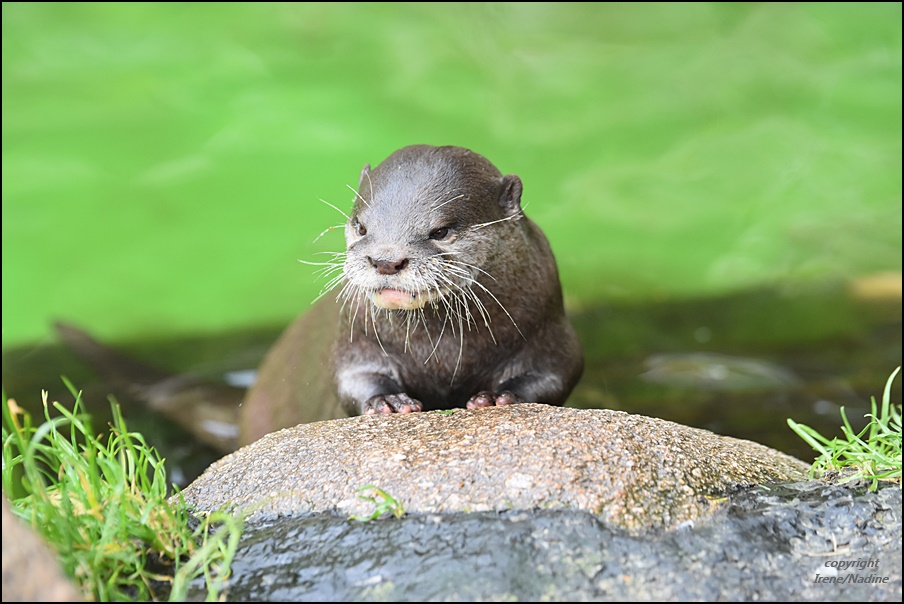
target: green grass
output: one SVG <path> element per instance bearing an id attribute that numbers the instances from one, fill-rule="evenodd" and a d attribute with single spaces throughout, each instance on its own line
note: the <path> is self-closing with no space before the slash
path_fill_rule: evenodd
<path id="1" fill-rule="evenodd" d="M 349 519 L 365 522 L 377 519 L 385 514 L 390 514 L 400 519 L 405 513 L 403 505 L 385 491 L 373 485 L 366 485 L 357 489 L 357 492 L 362 493 L 369 490 L 373 495 L 359 495 L 359 498 L 369 502 L 374 505 L 374 509 L 369 515 L 352 515 Z"/>
<path id="2" fill-rule="evenodd" d="M 827 438 L 811 428 L 788 419 L 789 426 L 819 454 L 811 468 L 811 476 L 822 476 L 829 472 L 839 472 L 845 481 L 864 479 L 869 480 L 871 489 L 876 490 L 879 481 L 895 481 L 900 484 L 902 476 L 902 424 L 901 405 L 891 403 L 890 396 L 891 387 L 895 377 L 901 370 L 898 366 L 887 380 L 880 407 L 876 402 L 875 397 L 871 397 L 871 413 L 867 414 L 870 422 L 858 433 L 854 431 L 842 406 L 841 411 L 843 437 Z"/>
<path id="3" fill-rule="evenodd" d="M 218 512 L 202 517 L 195 528 L 180 493 L 169 499 L 165 462 L 140 434 L 129 431 L 116 403 L 111 401 L 114 416 L 107 435 L 96 435 L 89 416 L 84 413 L 80 394 L 64 379 L 76 399 L 71 410 L 57 402 L 50 404 L 44 391 L 44 422 L 34 426 L 31 416 L 3 393 L 3 413 L 2 485 L 14 513 L 34 528 L 57 553 L 62 566 L 89 600 L 110 601 L 183 600 L 191 580 L 203 575 L 211 601 L 223 593 L 243 524 L 240 518 Z"/>

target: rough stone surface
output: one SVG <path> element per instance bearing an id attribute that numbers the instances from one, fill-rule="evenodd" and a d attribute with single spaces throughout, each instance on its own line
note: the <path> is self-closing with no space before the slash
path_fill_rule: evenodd
<path id="1" fill-rule="evenodd" d="M 226 507 L 249 514 L 249 519 L 313 512 L 368 514 L 374 506 L 359 497 L 358 488 L 373 484 L 393 496 L 409 512 L 422 513 L 562 508 L 592 512 L 608 525 L 633 532 L 672 528 L 708 515 L 718 506 L 718 497 L 748 485 L 802 479 L 808 469 L 805 463 L 763 446 L 666 421 L 609 410 L 559 408 L 532 403 L 487 409 L 357 417 L 305 424 L 272 433 L 215 463 L 182 492 L 188 504 L 201 511 Z"/>

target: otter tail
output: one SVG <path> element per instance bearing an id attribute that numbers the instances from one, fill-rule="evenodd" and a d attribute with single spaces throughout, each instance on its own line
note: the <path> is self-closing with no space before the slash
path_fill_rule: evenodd
<path id="1" fill-rule="evenodd" d="M 62 322 L 55 322 L 54 328 L 60 339 L 112 387 L 128 394 L 187 430 L 201 441 L 225 453 L 238 449 L 238 432 L 239 408 L 246 389 L 213 382 L 191 375 L 175 375 L 143 362 L 99 342 L 78 327 Z"/>

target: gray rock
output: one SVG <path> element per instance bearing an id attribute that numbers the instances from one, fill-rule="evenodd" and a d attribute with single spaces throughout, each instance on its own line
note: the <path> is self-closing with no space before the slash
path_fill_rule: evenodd
<path id="1" fill-rule="evenodd" d="M 589 511 L 549 510 L 410 515 L 361 523 L 327 513 L 250 522 L 235 558 L 228 599 L 232 601 L 829 601 L 902 601 L 901 488 L 893 484 L 873 494 L 858 486 L 833 486 L 814 481 L 764 488 L 754 487 L 732 494 L 710 517 L 672 531 L 634 535 L 607 526 Z M 203 600 L 205 592 L 200 583 L 189 599 Z"/>
<path id="2" fill-rule="evenodd" d="M 373 484 L 387 492 L 412 513 L 549 509 L 581 510 L 593 513 L 606 525 L 635 533 L 656 529 L 671 529 L 708 516 L 719 507 L 722 496 L 747 485 L 803 479 L 808 468 L 803 462 L 763 446 L 666 421 L 609 410 L 560 408 L 531 403 L 506 407 L 399 415 L 364 416 L 304 424 L 268 435 L 218 461 L 183 491 L 186 502 L 201 512 L 225 507 L 248 514 L 250 519 L 314 512 L 368 514 L 374 507 L 359 497 L 358 488 Z"/>

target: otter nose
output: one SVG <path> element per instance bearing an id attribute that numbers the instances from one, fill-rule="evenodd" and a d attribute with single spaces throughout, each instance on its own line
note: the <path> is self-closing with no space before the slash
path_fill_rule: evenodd
<path id="1" fill-rule="evenodd" d="M 379 260 L 368 256 L 367 259 L 380 275 L 393 275 L 398 273 L 408 266 L 409 260 L 408 258 L 397 260 Z"/>

